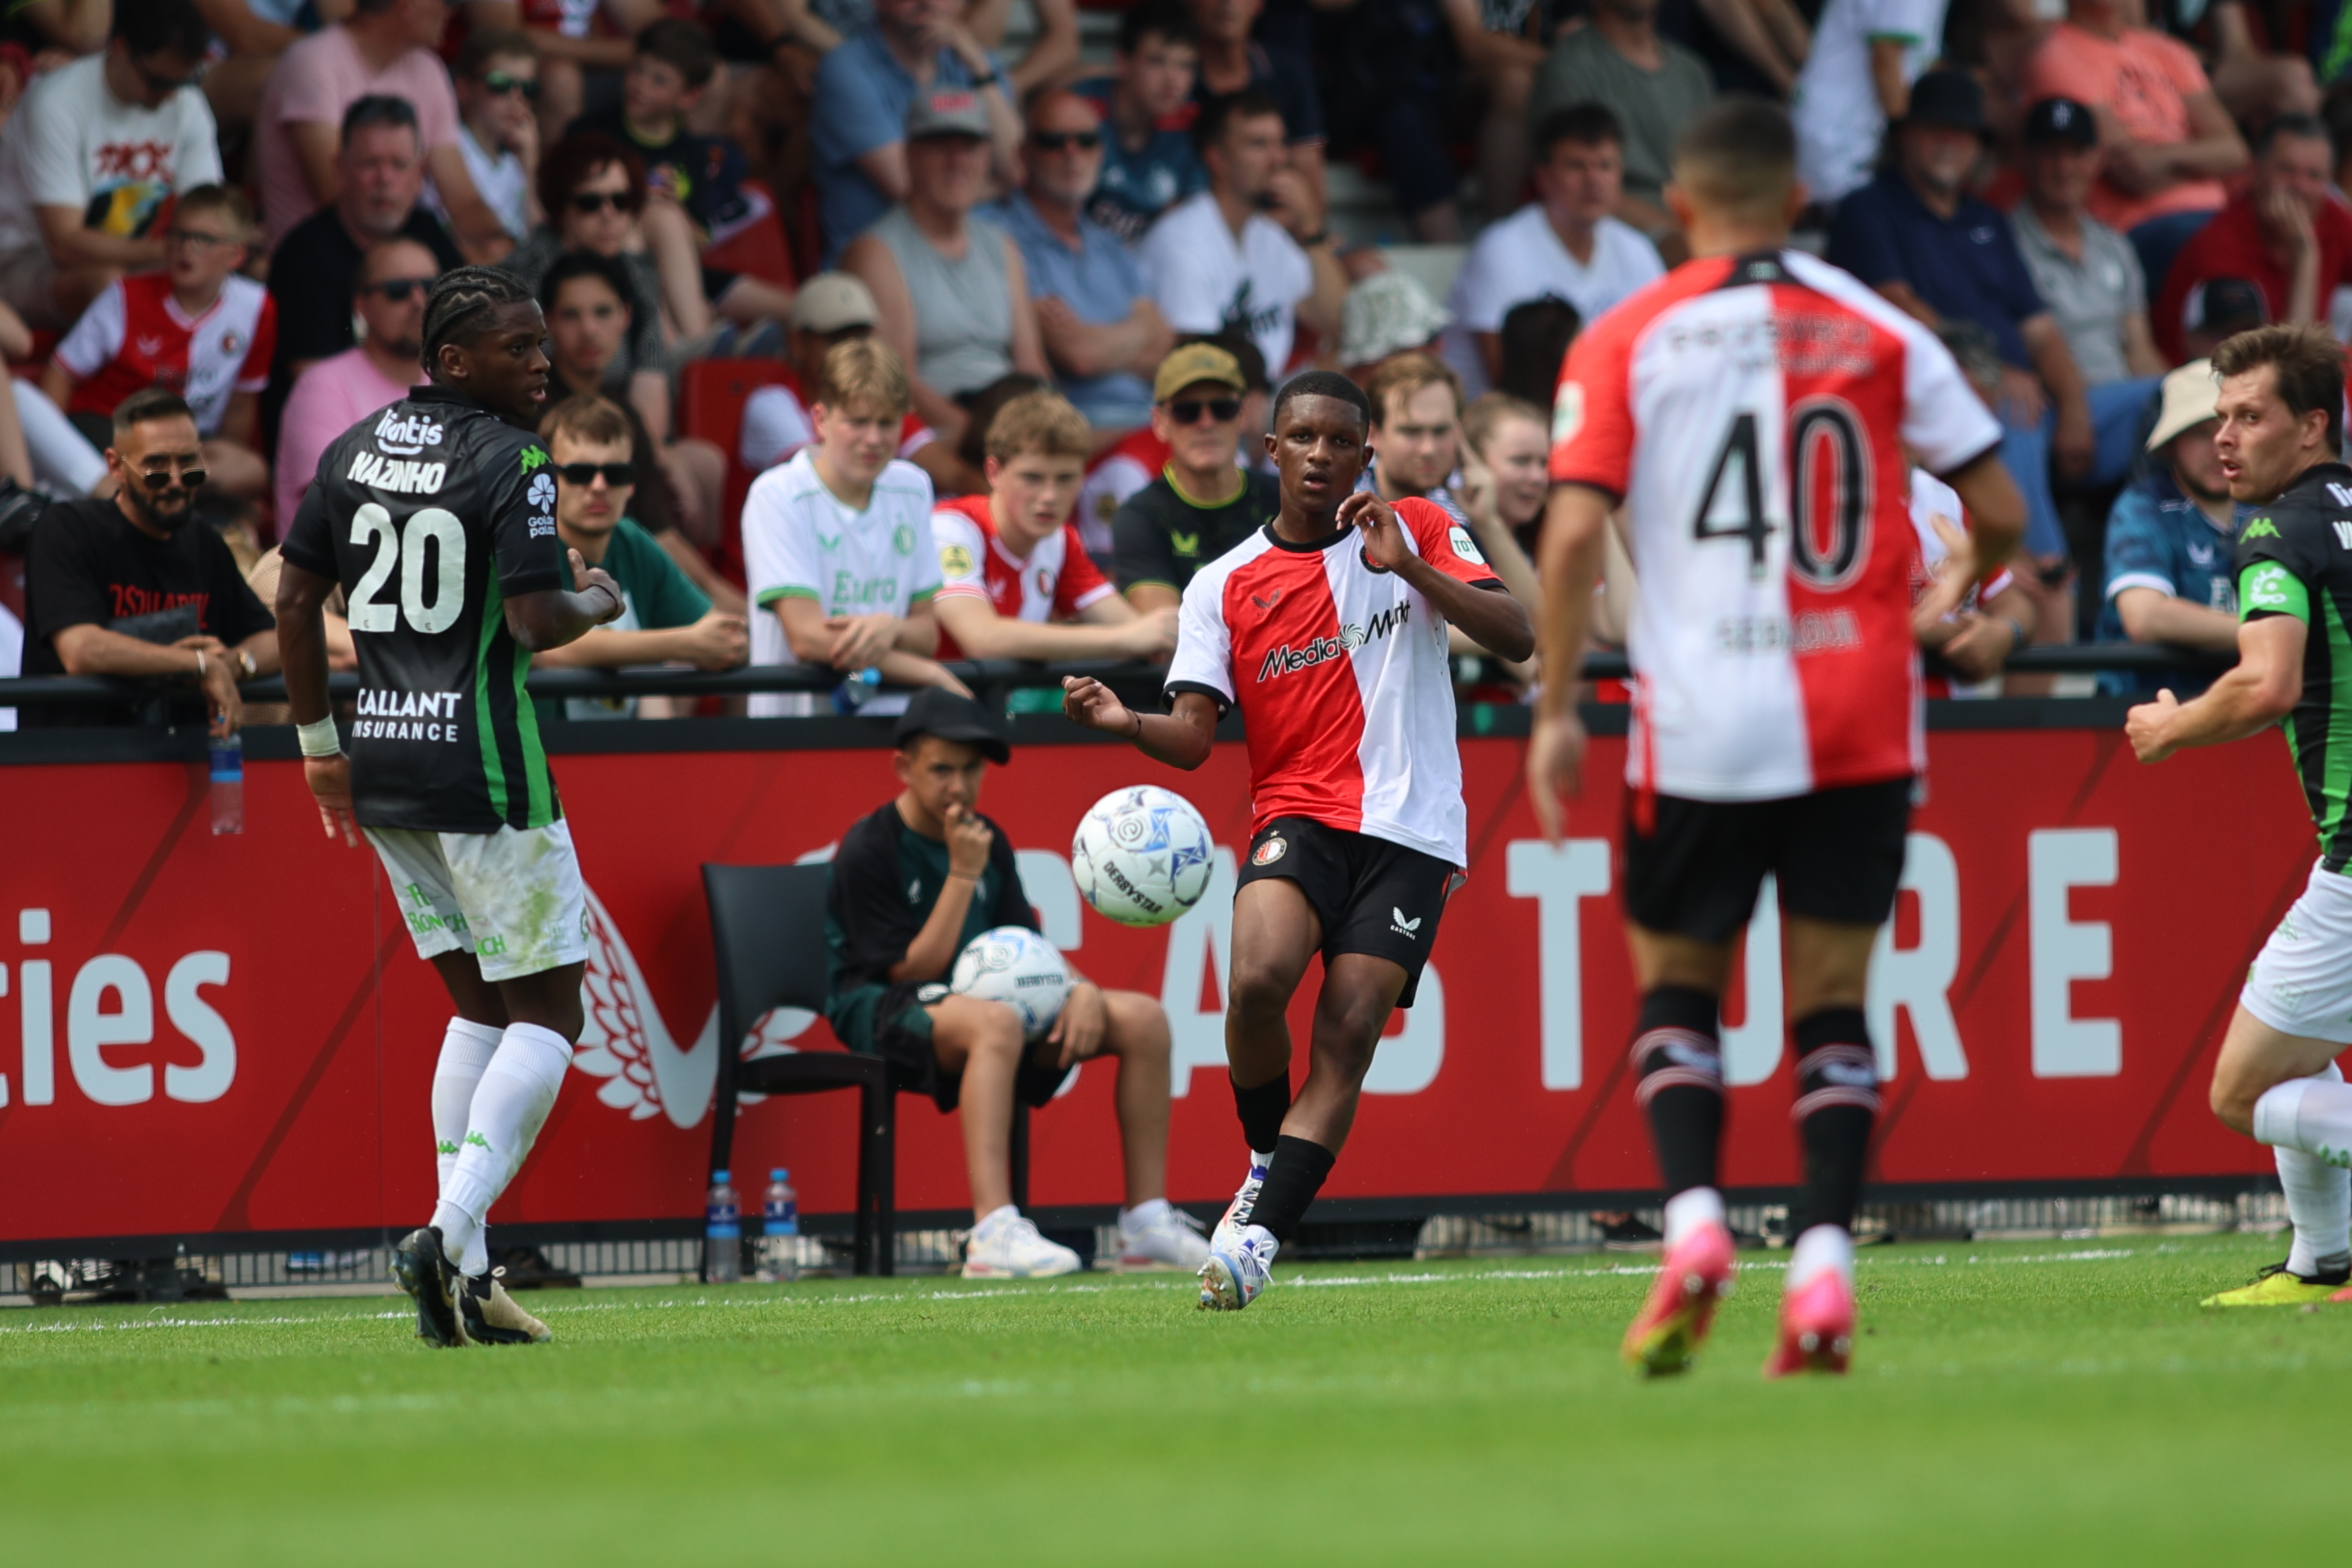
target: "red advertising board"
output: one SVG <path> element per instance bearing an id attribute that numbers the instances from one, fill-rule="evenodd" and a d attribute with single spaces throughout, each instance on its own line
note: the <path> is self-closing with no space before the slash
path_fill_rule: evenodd
<path id="1" fill-rule="evenodd" d="M 13 825 L 0 933 L 0 1241 L 410 1226 L 429 1210 L 434 1173 L 426 1093 L 447 1005 L 410 947 L 373 855 L 324 841 L 293 763 L 248 763 L 245 835 L 213 837 L 197 771 L 171 763 L 0 767 L 0 818 Z M 2112 730 L 1937 731 L 1897 919 L 1884 938 L 1872 1001 L 1888 1103 L 1875 1174 L 1885 1183 L 1961 1184 L 2232 1176 L 2267 1171 L 2267 1152 L 2218 1127 L 2203 1105 L 2204 1079 L 2246 964 L 2307 873 L 2312 835 L 2278 742 L 2263 740 L 2143 769 Z M 1521 786 L 1517 740 L 1465 741 L 1471 876 L 1444 915 L 1419 1007 L 1395 1020 L 1328 1196 L 1433 1198 L 1638 1190 L 1655 1179 L 1622 1066 L 1633 1005 L 1613 852 L 1623 742 L 1600 740 L 1565 850 L 1540 842 Z M 573 755 L 557 772 L 595 905 L 600 1017 L 530 1163 L 493 1217 L 511 1224 L 678 1219 L 698 1209 L 719 1044 L 698 865 L 811 858 L 894 788 L 885 752 L 846 750 Z M 1170 1182 L 1180 1201 L 1223 1199 L 1242 1153 L 1222 1068 L 1221 991 L 1233 849 L 1249 834 L 1245 759 L 1236 745 L 1182 777 L 1118 747 L 1027 747 L 991 777 L 982 806 L 1011 834 L 1047 931 L 1090 977 L 1160 996 L 1172 1016 L 1178 1058 Z M 1228 852 L 1208 899 L 1171 929 L 1129 931 L 1082 909 L 1067 873 L 1068 836 L 1085 805 L 1140 779 L 1176 786 L 1200 806 Z M 1753 929 L 1725 1044 L 1733 1089 L 1727 1182 L 1769 1187 L 1797 1179 L 1772 921 Z M 824 1095 L 749 1105 L 738 1132 L 739 1166 L 790 1165 L 812 1213 L 852 1206 L 853 1101 Z M 1110 1204 L 1120 1196 L 1110 1065 L 1095 1065 L 1035 1120 L 1033 1200 L 1042 1205 Z M 898 1199 L 903 1209 L 953 1209 L 966 1203 L 958 1129 L 919 1099 L 901 1100 Z M 834 1048 L 823 1023 L 770 1019 L 761 1047 Z"/>

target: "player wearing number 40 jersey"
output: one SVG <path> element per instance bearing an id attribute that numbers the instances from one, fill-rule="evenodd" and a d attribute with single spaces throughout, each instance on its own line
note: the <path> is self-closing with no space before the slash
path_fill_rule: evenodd
<path id="1" fill-rule="evenodd" d="M 1670 196 L 1696 258 L 1607 312 L 1575 344 L 1559 383 L 1544 546 L 1544 689 L 1528 755 L 1531 797 L 1555 843 L 1561 827 L 1559 790 L 1575 785 L 1584 742 L 1570 698 L 1609 512 L 1623 501 L 1639 587 L 1628 639 L 1636 684 L 1624 847 L 1629 938 L 1642 998 L 1631 1055 L 1668 1194 L 1664 1267 L 1624 1342 L 1627 1358 L 1653 1374 L 1687 1366 L 1734 1270 L 1717 1171 L 1724 1110 L 1718 1007 L 1736 942 L 1768 873 L 1777 878 L 1805 1183 L 1769 1373 L 1845 1368 L 1853 1322 L 1850 1226 L 1876 1107 L 1874 1058 L 1861 1011 L 1874 933 L 1891 913 L 1904 858 L 1913 775 L 1923 766 L 1916 627 L 1935 627 L 2011 549 L 2022 527 L 2022 502 L 1998 462 L 1999 429 L 1933 335 L 1849 276 L 1785 247 L 1806 193 L 1793 177 L 1793 135 L 1779 109 L 1734 100 L 1696 117 L 1677 144 Z M 1973 525 L 1916 605 L 1905 448 L 1957 490 Z"/>
<path id="2" fill-rule="evenodd" d="M 1149 756 L 1190 770 L 1208 759 L 1218 718 L 1234 709 L 1246 720 L 1255 825 L 1234 903 L 1226 1034 L 1230 1075 L 1250 1159 L 1247 1176 L 1212 1239 L 1200 1305 L 1226 1310 L 1246 1306 L 1268 1282 L 1270 1264 L 1326 1177 L 1351 1124 L 1360 1084 L 1393 1008 L 1410 1006 L 1444 904 L 1466 861 L 1465 820 L 1447 651 L 1448 623 L 1493 653 L 1523 659 L 1533 645 L 1528 612 L 1507 594 L 1463 529 L 1437 506 L 1413 498 L 1391 505 L 1355 487 L 1370 456 L 1370 403 L 1350 380 L 1309 371 L 1282 387 L 1266 442 L 1279 471 L 1280 508 L 1273 521 L 1196 574 L 1182 595 L 1165 714 L 1136 714 L 1093 679 L 1067 679 L 1064 710 L 1076 721 L 1130 740 Z M 1325 959 L 1307 1078 L 1293 1101 L 1286 1010 L 1311 958 Z"/>
<path id="3" fill-rule="evenodd" d="M 531 653 L 564 645 L 625 609 L 614 580 L 570 554 L 578 593 L 564 588 L 548 453 L 531 433 L 545 398 L 549 367 L 541 308 L 510 273 L 469 267 L 444 275 L 430 289 L 422 335 L 429 384 L 356 426 L 330 446 L 287 536 L 277 606 L 279 639 L 308 779 L 330 838 L 363 829 L 383 862 L 419 954 L 436 966 L 454 1001 L 431 1091 L 440 1198 L 432 1218 L 396 1247 L 394 1272 L 418 1305 L 418 1335 L 439 1346 L 546 1340 L 546 1327 L 512 1302 L 488 1265 L 483 1218 L 518 1171 L 554 1102 L 581 1029 L 586 924 L 584 887 L 523 683 Z M 341 584 L 362 678 L 348 759 L 329 710 L 321 607 Z"/>

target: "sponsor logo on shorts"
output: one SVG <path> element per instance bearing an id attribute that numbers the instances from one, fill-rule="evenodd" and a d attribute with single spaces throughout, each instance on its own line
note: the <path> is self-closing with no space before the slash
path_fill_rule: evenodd
<path id="1" fill-rule="evenodd" d="M 1417 940 L 1423 921 L 1423 917 L 1407 918 L 1401 909 L 1391 906 L 1392 931 L 1412 940 Z"/>
<path id="2" fill-rule="evenodd" d="M 1268 838 L 1257 846 L 1251 855 L 1252 864 L 1259 866 L 1270 865 L 1282 858 L 1287 850 L 1287 841 L 1278 836 Z"/>
<path id="3" fill-rule="evenodd" d="M 2286 982 L 2274 984 L 2272 990 L 2273 999 L 2281 1008 L 2290 1013 L 2298 1012 L 2306 992 L 2301 985 Z"/>

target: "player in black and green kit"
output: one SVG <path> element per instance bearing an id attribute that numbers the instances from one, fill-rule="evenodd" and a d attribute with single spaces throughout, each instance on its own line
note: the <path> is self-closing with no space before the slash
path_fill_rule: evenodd
<path id="1" fill-rule="evenodd" d="M 429 293 L 422 336 L 429 384 L 354 426 L 330 446 L 286 538 L 276 611 L 289 689 L 310 786 L 330 838 L 363 829 L 385 865 L 418 952 L 436 967 L 455 1004 L 432 1087 L 440 1197 L 432 1219 L 394 1249 L 394 1273 L 418 1304 L 418 1334 L 433 1344 L 515 1343 L 547 1339 L 547 1328 L 514 1304 L 488 1266 L 482 1221 L 520 1167 L 555 1100 L 583 1025 L 580 985 L 587 949 L 584 886 L 523 681 L 532 652 L 562 646 L 623 612 L 613 579 L 570 555 L 577 593 L 564 588 L 548 453 L 533 434 L 550 371 L 541 310 L 518 278 L 492 268 L 465 268 L 442 275 Z M 321 607 L 338 584 L 343 588 L 362 682 L 347 759 L 329 709 Z"/>
<path id="2" fill-rule="evenodd" d="M 2320 326 L 2271 326 L 2230 338 L 2212 355 L 2221 384 L 2216 446 L 2233 500 L 2253 506 L 2238 540 L 2239 663 L 2193 702 L 2179 705 L 2169 691 L 2129 712 L 2126 731 L 2141 761 L 2158 762 L 2182 747 L 2231 742 L 2282 722 L 2319 836 L 2319 855 L 2306 885 L 2251 967 L 2216 1065 L 2210 1102 L 2224 1123 L 2273 1147 L 2294 1232 L 2290 1257 L 2244 1287 L 2208 1298 L 2205 1305 L 2229 1307 L 2352 1300 L 2352 1091 L 2334 1060 L 2352 1041 L 2352 468 L 2341 462 L 2344 352 Z"/>

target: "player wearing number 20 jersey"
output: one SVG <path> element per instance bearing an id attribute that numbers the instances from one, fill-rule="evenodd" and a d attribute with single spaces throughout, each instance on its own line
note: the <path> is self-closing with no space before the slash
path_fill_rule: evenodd
<path id="1" fill-rule="evenodd" d="M 1639 593 L 1629 632 L 1637 697 L 1627 781 L 1643 791 L 1703 801 L 1763 800 L 1910 775 L 1925 766 L 1918 709 L 1919 664 L 1909 617 L 1913 541 L 1903 447 L 1934 474 L 1951 474 L 1998 446 L 2000 430 L 1929 331 L 1847 274 L 1800 252 L 1695 260 L 1627 300 L 1579 338 L 1564 368 L 1555 415 L 1551 479 L 1593 487 L 1626 502 Z"/>
<path id="2" fill-rule="evenodd" d="M 566 585 L 553 515 L 556 484 L 541 443 L 456 391 L 427 385 L 350 429 L 329 447 L 283 547 L 287 560 L 342 584 L 362 684 L 352 733 L 353 805 L 362 826 L 475 834 L 546 826 L 562 816 L 531 705 L 521 690 L 530 655 L 511 637 L 502 610 L 505 598 Z"/>

